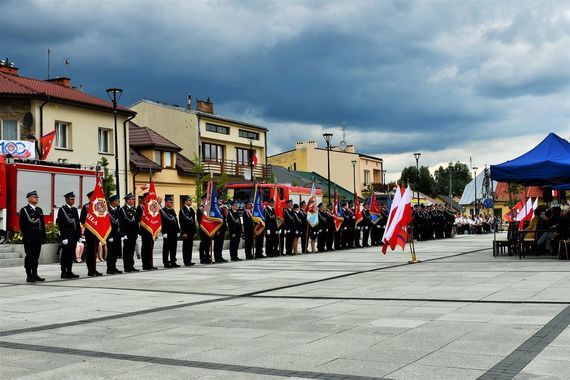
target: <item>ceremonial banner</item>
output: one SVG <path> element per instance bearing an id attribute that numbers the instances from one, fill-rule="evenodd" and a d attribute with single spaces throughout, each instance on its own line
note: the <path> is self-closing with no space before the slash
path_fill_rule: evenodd
<path id="1" fill-rule="evenodd" d="M 253 207 L 252 219 L 255 224 L 254 229 L 254 236 L 258 236 L 263 233 L 265 225 L 265 221 L 264 212 L 262 205 L 261 198 L 261 193 L 257 185 L 256 185 L 254 198 Z"/>
<path id="2" fill-rule="evenodd" d="M 524 201 L 520 201 L 515 205 L 503 216 L 506 221 L 511 222 L 515 220 L 517 215 L 524 206 L 525 204 L 522 202 Z"/>
<path id="3" fill-rule="evenodd" d="M 342 210 L 340 206 L 340 201 L 339 196 L 337 191 L 335 189 L 334 194 L 334 222 L 336 231 L 339 231 L 343 222 L 344 218 Z"/>
<path id="4" fill-rule="evenodd" d="M 88 211 L 85 220 L 85 227 L 95 235 L 104 246 L 106 244 L 106 240 L 111 231 L 111 225 L 110 216 L 108 212 L 107 203 L 104 195 L 101 178 L 97 177 L 96 185 L 92 194 L 88 208 Z"/>
<path id="5" fill-rule="evenodd" d="M 383 254 L 386 254 L 387 247 L 390 246 L 391 250 L 394 250 L 396 246 L 401 246 L 403 251 L 408 238 L 408 226 L 412 220 L 412 214 L 411 205 L 412 193 L 409 186 L 405 190 L 402 187 L 395 195 L 391 210 L 382 240 L 383 245 L 382 250 Z"/>
<path id="6" fill-rule="evenodd" d="M 354 211 L 355 217 L 355 224 L 358 225 L 362 220 L 362 212 L 358 197 L 358 196 L 355 195 L 354 203 L 355 207 Z"/>
<path id="7" fill-rule="evenodd" d="M 215 186 L 212 181 L 209 181 L 208 184 L 206 205 L 205 207 L 204 214 L 201 220 L 200 226 L 201 230 L 205 232 L 210 238 L 220 229 L 223 224 L 223 218 L 222 213 L 218 204 Z"/>
<path id="8" fill-rule="evenodd" d="M 56 131 L 54 130 L 40 138 L 39 143 L 41 147 L 41 160 L 45 160 L 50 152 L 56 135 Z"/>
<path id="9" fill-rule="evenodd" d="M 274 192 L 275 214 L 278 228 L 283 224 L 284 218 L 284 207 L 283 202 L 286 202 L 286 200 L 281 200 L 281 198 L 277 186 L 275 186 L 274 191 Z"/>
<path id="10" fill-rule="evenodd" d="M 148 193 L 145 200 L 145 204 L 143 206 L 143 212 L 141 218 L 140 225 L 148 231 L 155 239 L 161 228 L 161 222 L 160 212 L 161 208 L 157 200 L 156 192 L 154 183 L 151 178 L 149 186 Z"/>
<path id="11" fill-rule="evenodd" d="M 305 208 L 307 215 L 307 221 L 310 226 L 313 227 L 317 226 L 319 222 L 318 213 L 316 202 L 316 189 L 315 184 L 313 179 L 313 181 L 310 196 Z"/>
<path id="12" fill-rule="evenodd" d="M 0 140 L 0 155 L 5 156 L 10 155 L 15 158 L 35 159 L 35 146 L 34 142 L 27 141 L 13 140 Z"/>
<path id="13" fill-rule="evenodd" d="M 371 194 L 371 198 L 369 210 L 371 215 L 371 221 L 373 224 L 377 224 L 381 217 L 381 211 L 376 199 L 376 198 L 373 191 Z"/>

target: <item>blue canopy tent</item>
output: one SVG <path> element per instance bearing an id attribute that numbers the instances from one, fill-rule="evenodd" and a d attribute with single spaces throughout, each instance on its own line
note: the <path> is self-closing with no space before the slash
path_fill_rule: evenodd
<path id="1" fill-rule="evenodd" d="M 490 175 L 491 179 L 499 182 L 516 183 L 528 186 L 536 185 L 539 186 L 551 186 L 559 184 L 570 184 L 570 143 L 553 133 L 550 133 L 543 141 L 530 151 L 512 160 L 496 165 L 491 165 L 490 170 Z"/>

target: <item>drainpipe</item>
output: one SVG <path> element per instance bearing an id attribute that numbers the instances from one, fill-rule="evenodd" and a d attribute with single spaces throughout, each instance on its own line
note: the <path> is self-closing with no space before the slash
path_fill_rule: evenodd
<path id="1" fill-rule="evenodd" d="M 124 157 L 125 179 L 125 196 L 128 192 L 128 176 L 129 162 L 128 164 L 129 148 L 127 142 L 127 123 L 133 119 L 134 119 L 136 115 L 132 115 L 134 116 L 129 116 L 123 123 L 123 129 L 124 137 L 123 135 L 124 143 Z M 135 189 L 134 186 L 133 189 Z"/>
<path id="2" fill-rule="evenodd" d="M 39 123 L 40 131 L 39 135 L 40 140 L 43 135 L 43 108 L 49 101 L 49 96 L 46 96 L 43 103 L 40 106 L 40 119 Z M 43 149 L 41 144 L 39 144 L 39 149 L 37 149 L 39 152 L 40 158 L 39 156 L 40 160 L 43 154 Z M 39 140 L 36 136 L 36 141 L 40 141 Z"/>
<path id="3" fill-rule="evenodd" d="M 263 169 L 263 165 L 262 167 L 262 171 L 264 178 L 266 174 L 265 171 L 268 167 L 267 145 L 267 129 L 264 133 L 264 149 L 265 161 L 264 166 L 265 164 L 265 170 Z"/>

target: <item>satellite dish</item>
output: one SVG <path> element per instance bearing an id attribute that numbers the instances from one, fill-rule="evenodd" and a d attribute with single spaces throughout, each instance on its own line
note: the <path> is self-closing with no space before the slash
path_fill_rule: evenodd
<path id="1" fill-rule="evenodd" d="M 339 142 L 339 146 L 343 151 L 346 150 L 347 146 L 347 142 L 343 140 Z"/>
<path id="2" fill-rule="evenodd" d="M 23 120 L 23 125 L 28 128 L 31 128 L 33 125 L 33 117 L 32 113 L 28 112 L 24 115 Z"/>

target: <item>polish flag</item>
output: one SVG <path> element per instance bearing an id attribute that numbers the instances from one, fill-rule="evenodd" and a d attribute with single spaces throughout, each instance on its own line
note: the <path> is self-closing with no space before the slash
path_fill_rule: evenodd
<path id="1" fill-rule="evenodd" d="M 524 206 L 517 215 L 515 219 L 515 220 L 519 222 L 519 229 L 522 230 L 524 226 L 524 222 L 526 221 L 530 221 L 532 218 L 534 214 L 534 208 L 536 204 L 537 206 L 537 202 L 536 200 L 533 204 L 532 198 L 529 198 Z"/>
<path id="2" fill-rule="evenodd" d="M 408 226 L 412 221 L 412 212 L 411 207 L 412 193 L 409 184 L 406 189 L 402 188 L 397 191 L 396 192 L 384 234 L 382 241 L 383 243 L 382 251 L 384 255 L 389 245 L 392 251 L 396 246 L 400 246 L 404 251 L 408 238 Z"/>

